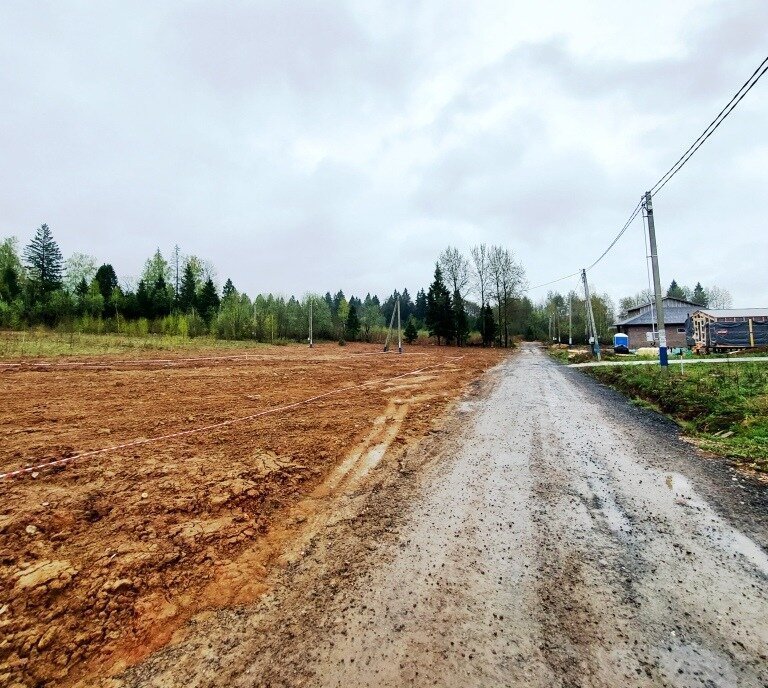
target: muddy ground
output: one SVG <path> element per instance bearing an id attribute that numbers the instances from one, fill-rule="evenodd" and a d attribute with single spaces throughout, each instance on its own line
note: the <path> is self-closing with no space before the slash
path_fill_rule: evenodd
<path id="1" fill-rule="evenodd" d="M 368 473 L 385 457 L 396 470 L 409 445 L 433 432 L 446 407 L 503 354 L 496 352 L 415 346 L 400 356 L 361 346 L 315 348 L 275 347 L 221 356 L 214 352 L 132 359 L 117 356 L 0 366 L 0 473 L 139 441 L 134 444 L 0 481 L 0 686 L 88 685 L 124 670 L 175 639 L 177 643 L 208 613 L 269 598 L 280 569 L 338 514 L 333 500 L 369 489 Z M 315 401 L 262 416 L 256 414 L 328 393 Z M 197 431 L 233 419 L 233 424 Z"/>
<path id="2" fill-rule="evenodd" d="M 638 410 L 610 390 L 549 360 L 536 348 L 528 346 L 472 388 L 429 438 L 405 450 L 398 463 L 381 462 L 354 489 L 338 492 L 307 534 L 287 548 L 267 579 L 269 590 L 258 602 L 194 616 L 169 646 L 102 686 L 485 686 L 601 686 L 756 687 L 768 685 L 768 495 L 766 487 L 680 440 L 673 425 L 650 412 Z"/>

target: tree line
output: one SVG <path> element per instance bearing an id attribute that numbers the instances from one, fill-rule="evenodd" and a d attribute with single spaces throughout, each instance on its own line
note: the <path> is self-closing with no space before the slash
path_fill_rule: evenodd
<path id="1" fill-rule="evenodd" d="M 527 296 L 524 268 L 511 250 L 499 245 L 477 244 L 466 255 L 451 245 L 438 255 L 431 284 L 412 296 L 408 289 L 396 290 L 381 301 L 376 294 L 346 297 L 343 291 L 304 295 L 301 299 L 263 293 L 251 298 L 227 279 L 221 289 L 217 288 L 215 267 L 195 255 L 183 255 L 177 245 L 168 259 L 158 249 L 145 263 L 137 283 L 121 282 L 111 263 L 98 264 L 93 257 L 77 252 L 65 260 L 49 226 L 42 224 L 22 251 L 14 237 L 0 241 L 0 327 L 19 329 L 40 324 L 68 331 L 100 333 L 117 332 L 128 335 L 164 334 L 194 337 L 206 335 L 224 339 L 253 339 L 264 342 L 301 341 L 307 338 L 310 306 L 316 339 L 382 341 L 399 300 L 404 337 L 408 343 L 429 335 L 437 344 L 512 346 L 515 339 L 568 341 L 569 324 L 574 344 L 588 341 L 584 295 L 549 291 L 545 298 L 536 303 Z M 652 301 L 648 292 L 620 299 L 618 311 L 607 294 L 592 293 L 592 304 L 599 338 L 609 342 L 615 321 L 633 307 Z M 719 287 L 684 287 L 673 281 L 666 294 L 716 308 L 730 307 L 730 294 Z"/>
<path id="2" fill-rule="evenodd" d="M 398 302 L 406 341 L 413 341 L 427 333 L 441 343 L 492 343 L 498 333 L 491 303 L 493 298 L 498 320 L 504 324 L 503 337 L 499 335 L 499 343 L 510 344 L 509 299 L 522 278 L 522 269 L 506 249 L 482 247 L 481 256 L 489 255 L 470 270 L 470 263 L 454 248 L 445 249 L 436 266 L 435 281 L 427 291 L 419 289 L 413 298 L 407 288 L 395 291 L 381 301 L 376 294 L 347 298 L 341 289 L 334 294 L 308 294 L 300 298 L 261 293 L 253 298 L 238 290 L 229 278 L 219 291 L 212 264 L 194 255 L 183 255 L 177 246 L 167 259 L 159 249 L 147 259 L 137 283 L 120 282 L 113 266 L 77 252 L 65 260 L 48 224 L 36 228 L 32 241 L 20 251 L 17 238 L 8 238 L 0 242 L 0 327 L 19 329 L 39 325 L 70 331 L 101 333 L 117 332 L 129 335 L 161 334 L 266 341 L 305 340 L 311 305 L 314 336 L 319 339 L 379 341 L 383 338 Z M 480 305 L 467 299 L 470 276 L 480 279 Z"/>

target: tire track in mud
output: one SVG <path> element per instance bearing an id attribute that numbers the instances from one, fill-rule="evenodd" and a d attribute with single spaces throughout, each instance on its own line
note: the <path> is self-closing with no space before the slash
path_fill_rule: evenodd
<path id="1" fill-rule="evenodd" d="M 538 618 L 542 628 L 542 653 L 552 672 L 561 678 L 563 687 L 579 686 L 590 673 L 593 659 L 590 655 L 590 648 L 595 639 L 593 628 L 597 623 L 592 607 L 587 598 L 581 573 L 581 558 L 578 552 L 564 550 L 561 544 L 563 537 L 562 523 L 551 515 L 558 510 L 563 490 L 567 485 L 565 471 L 550 464 L 544 454 L 541 430 L 537 426 L 533 434 L 531 461 L 534 482 L 531 497 L 531 512 L 536 528 Z"/>
<path id="2" fill-rule="evenodd" d="M 632 602 L 616 572 L 622 571 L 622 549 L 608 523 L 604 512 L 605 500 L 592 489 L 593 481 L 588 475 L 597 468 L 595 448 L 588 442 L 572 442 L 588 431 L 570 405 L 581 402 L 552 379 L 552 372 L 546 364 L 541 364 L 537 385 L 541 411 L 533 422 L 535 426 L 531 462 L 534 484 L 531 499 L 531 513 L 537 528 L 537 577 L 538 617 L 542 626 L 543 654 L 559 685 L 568 688 L 587 686 L 615 686 L 616 682 L 633 680 L 633 685 L 646 685 L 646 681 L 640 679 L 641 667 L 637 657 L 620 644 L 631 635 Z M 568 418 L 570 436 L 558 431 L 554 418 Z M 547 424 L 540 422 L 542 418 L 551 419 Z"/>

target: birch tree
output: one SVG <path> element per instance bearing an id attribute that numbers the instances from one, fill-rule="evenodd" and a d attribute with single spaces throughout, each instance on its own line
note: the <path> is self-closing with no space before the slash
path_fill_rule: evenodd
<path id="1" fill-rule="evenodd" d="M 480 302 L 481 314 L 484 314 L 484 310 L 486 303 L 487 292 L 490 278 L 489 251 L 486 244 L 482 243 L 471 248 L 471 256 L 472 260 L 471 271 L 475 289 L 480 297 Z M 488 341 L 486 334 L 486 317 L 480 317 L 481 332 L 484 344 Z"/>
<path id="2" fill-rule="evenodd" d="M 439 255 L 439 263 L 444 277 L 453 292 L 458 292 L 463 295 L 469 282 L 469 264 L 467 260 L 456 247 L 449 246 Z"/>

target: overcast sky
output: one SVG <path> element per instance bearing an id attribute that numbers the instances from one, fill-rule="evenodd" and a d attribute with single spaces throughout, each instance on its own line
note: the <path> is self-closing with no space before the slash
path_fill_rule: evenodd
<path id="1" fill-rule="evenodd" d="M 139 276 L 144 261 L 158 246 L 167 257 L 174 245 L 215 262 L 220 283 L 230 276 L 241 291 L 292 294 L 341 289 L 349 296 L 428 286 L 437 254 L 449 243 L 465 250 L 479 242 L 505 244 L 523 261 L 531 285 L 578 270 L 603 252 L 640 197 L 693 141 L 768 53 L 768 2 L 761 0 L 615 2 L 414 1 L 84 2 L 4 0 L 0 10 L 0 236 L 16 235 L 25 244 L 42 221 L 49 224 L 65 255 L 82 251 L 114 265 L 120 277 Z M 717 284 L 732 291 L 735 306 L 768 306 L 768 192 L 768 77 L 759 83 L 701 150 L 655 199 L 662 282 Z M 640 220 L 592 274 L 593 287 L 617 298 L 648 286 Z"/>

